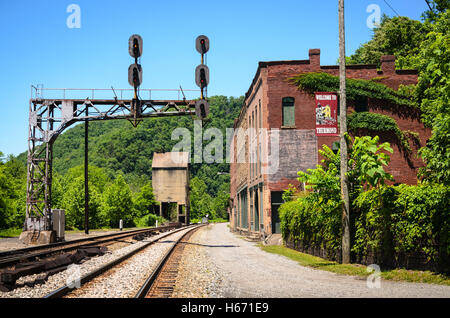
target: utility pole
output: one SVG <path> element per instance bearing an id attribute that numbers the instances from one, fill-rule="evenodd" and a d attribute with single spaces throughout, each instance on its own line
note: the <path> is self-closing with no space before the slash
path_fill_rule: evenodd
<path id="1" fill-rule="evenodd" d="M 350 263 L 350 210 L 347 173 L 348 169 L 348 161 L 347 146 L 345 138 L 345 134 L 347 133 L 347 116 L 346 93 L 346 77 L 345 54 L 345 38 L 344 15 L 344 0 L 339 0 L 339 66 L 340 88 L 340 165 L 341 197 L 343 201 L 342 210 L 342 263 Z"/>
<path id="2" fill-rule="evenodd" d="M 89 234 L 89 204 L 88 183 L 88 121 L 86 118 L 85 125 L 85 141 L 84 148 L 85 146 L 84 171 L 85 193 L 85 234 Z M 88 105 L 86 105 L 86 117 L 88 117 Z"/>

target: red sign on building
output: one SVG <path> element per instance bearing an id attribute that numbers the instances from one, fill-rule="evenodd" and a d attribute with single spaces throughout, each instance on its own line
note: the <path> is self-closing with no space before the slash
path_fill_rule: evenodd
<path id="1" fill-rule="evenodd" d="M 316 109 L 316 126 L 315 130 L 316 136 L 338 136 L 337 106 L 337 94 L 332 92 L 315 92 Z"/>

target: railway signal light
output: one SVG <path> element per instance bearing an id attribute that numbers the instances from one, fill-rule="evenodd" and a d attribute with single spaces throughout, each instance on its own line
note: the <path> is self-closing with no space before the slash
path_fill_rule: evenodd
<path id="1" fill-rule="evenodd" d="M 209 105 L 207 101 L 203 99 L 201 99 L 197 101 L 195 105 L 195 110 L 196 116 L 202 120 L 206 118 L 208 116 L 209 112 Z"/>
<path id="2" fill-rule="evenodd" d="M 141 37 L 139 35 L 135 34 L 129 38 L 129 53 L 132 57 L 137 59 L 139 57 L 142 55 L 143 47 L 143 41 Z"/>
<path id="3" fill-rule="evenodd" d="M 128 73 L 128 81 L 130 85 L 136 88 L 140 86 L 142 82 L 142 72 L 143 74 L 142 68 L 140 64 L 132 64 L 129 66 Z"/>
<path id="4" fill-rule="evenodd" d="M 202 64 L 198 65 L 195 71 L 195 77 L 196 83 L 202 90 L 208 85 L 209 81 L 209 68 L 205 65 Z"/>
<path id="5" fill-rule="evenodd" d="M 209 51 L 209 39 L 205 35 L 201 35 L 196 38 L 196 50 L 202 55 Z"/>

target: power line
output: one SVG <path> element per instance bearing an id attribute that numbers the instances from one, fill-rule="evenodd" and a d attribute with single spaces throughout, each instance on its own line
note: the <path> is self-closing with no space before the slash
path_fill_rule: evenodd
<path id="1" fill-rule="evenodd" d="M 397 13 L 397 16 L 400 16 L 392 6 L 385 0 L 383 0 L 391 9 L 396 15 Z"/>

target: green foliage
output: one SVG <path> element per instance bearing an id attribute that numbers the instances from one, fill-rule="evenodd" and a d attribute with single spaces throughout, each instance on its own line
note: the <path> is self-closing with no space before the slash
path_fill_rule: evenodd
<path id="1" fill-rule="evenodd" d="M 148 214 L 139 218 L 135 219 L 135 225 L 138 227 L 147 227 L 154 226 L 156 225 L 156 221 L 158 221 L 158 226 L 162 225 L 164 223 L 168 221 L 162 217 L 158 216 L 157 216 L 154 214 Z"/>
<path id="2" fill-rule="evenodd" d="M 324 198 L 318 192 L 314 192 L 307 196 L 299 198 L 296 200 L 287 202 L 281 205 L 279 209 L 279 213 L 281 221 L 281 229 L 284 240 L 289 239 L 304 248 L 324 248 L 329 254 L 329 258 L 336 258 L 336 253 L 340 246 L 341 226 L 341 202 L 339 197 L 329 198 Z"/>
<path id="3" fill-rule="evenodd" d="M 84 228 L 85 218 L 84 177 L 77 177 L 71 181 L 70 186 L 64 194 L 60 203 L 61 204 L 60 208 L 64 208 L 66 213 L 66 227 L 70 229 L 80 229 Z M 105 225 L 106 219 L 104 215 L 101 211 L 101 193 L 94 183 L 89 182 L 88 186 L 89 190 L 89 228 L 99 228 Z"/>
<path id="4" fill-rule="evenodd" d="M 448 0 L 429 0 L 426 2 L 430 5 L 430 10 L 425 11 L 422 15 L 422 17 L 426 19 L 429 22 L 435 22 L 439 15 L 449 10 L 450 8 L 450 1 Z"/>
<path id="5" fill-rule="evenodd" d="M 419 71 L 418 82 L 416 86 L 400 87 L 397 93 L 403 96 L 413 95 L 415 100 L 412 104 L 417 105 L 422 114 L 422 120 L 427 126 L 432 128 L 432 135 L 427 143 L 427 147 L 422 148 L 419 153 L 428 165 L 420 170 L 420 174 L 426 181 L 450 184 L 450 111 L 448 106 L 450 102 L 449 98 L 450 94 L 450 15 L 449 10 L 450 4 L 449 0 L 429 0 L 430 9 L 423 13 L 424 22 L 414 21 L 405 17 L 383 18 L 380 27 L 375 29 L 372 39 L 360 47 L 347 61 L 351 64 L 379 63 L 379 58 L 383 55 L 388 55 L 392 54 L 396 56 L 396 68 L 413 68 Z M 406 145 L 404 138 L 402 144 Z"/>
<path id="6" fill-rule="evenodd" d="M 374 187 L 378 187 L 385 184 L 385 180 L 389 180 L 393 181 L 393 176 L 385 172 L 383 166 L 387 166 L 391 158 L 384 151 L 394 153 L 388 142 L 378 144 L 380 138 L 376 136 L 373 138 L 369 136 L 364 136 L 362 137 L 355 137 L 352 145 L 348 162 L 349 170 L 349 179 L 358 181 L 359 185 L 367 184 L 367 186 Z"/>
<path id="7" fill-rule="evenodd" d="M 320 153 L 324 158 L 321 165 L 317 165 L 317 169 L 308 169 L 307 173 L 300 171 L 298 181 L 306 183 L 306 189 L 314 190 L 306 196 L 300 197 L 295 200 L 289 201 L 281 205 L 280 209 L 281 229 L 283 238 L 291 240 L 296 244 L 306 248 L 314 247 L 326 250 L 329 258 L 336 259 L 338 250 L 341 245 L 341 229 L 342 203 L 340 193 L 340 175 L 339 166 L 340 150 L 335 154 L 328 146 L 324 145 Z M 347 135 L 347 143 L 351 145 L 349 149 L 349 170 L 348 177 L 351 185 L 350 198 L 357 197 L 362 190 L 363 186 L 380 188 L 388 180 L 392 180 L 392 176 L 383 170 L 389 161 L 389 157 L 385 152 L 393 152 L 388 143 L 378 144 L 379 138 L 366 136 L 362 137 L 357 137 L 353 140 Z"/>
<path id="8" fill-rule="evenodd" d="M 11 180 L 5 172 L 5 167 L 0 165 L 0 228 L 4 228 L 11 223 L 11 216 L 13 213 L 13 206 L 12 202 L 16 195 Z"/>
<path id="9" fill-rule="evenodd" d="M 109 222 L 108 226 L 114 227 L 118 227 L 119 220 L 123 219 L 123 227 L 129 227 L 133 226 L 133 219 L 135 215 L 135 211 L 133 205 L 132 194 L 130 188 L 121 175 L 119 175 L 114 181 L 105 191 L 102 204 L 102 210 Z"/>
<path id="10" fill-rule="evenodd" d="M 25 213 L 25 207 L 26 197 L 25 193 L 26 187 L 26 170 L 22 163 L 11 155 L 4 158 L 2 153 L 0 151 L 0 229 L 3 228 L 15 227 L 17 228 L 22 226 Z"/>
<path id="11" fill-rule="evenodd" d="M 375 30 L 372 40 L 360 47 L 346 62 L 352 64 L 378 64 L 382 55 L 396 55 L 396 68 L 417 68 L 419 72 L 418 85 L 400 86 L 398 92 L 377 83 L 378 79 L 370 81 L 347 80 L 348 99 L 355 100 L 365 97 L 388 101 L 398 105 L 411 107 L 421 112 L 423 122 L 432 129 L 432 135 L 420 152 L 427 165 L 420 172 L 426 182 L 415 186 L 404 185 L 396 186 L 385 186 L 385 180 L 392 180 L 392 176 L 384 172 L 383 166 L 387 165 L 389 157 L 385 152 L 393 152 L 389 144 L 377 145 L 378 138 L 363 137 L 355 140 L 349 150 L 349 172 L 351 207 L 354 223 L 352 227 L 352 251 L 359 261 L 372 254 L 376 262 L 403 262 L 413 256 L 424 255 L 443 271 L 448 272 L 450 267 L 450 187 L 450 78 L 450 18 L 448 1 L 430 1 L 431 9 L 424 13 L 425 23 L 403 17 L 383 18 L 381 26 Z M 340 205 L 334 205 L 339 195 L 332 190 L 338 189 L 339 155 L 324 147 L 321 152 L 324 166 L 307 173 L 299 173 L 299 180 L 308 182 L 313 191 L 308 196 L 283 204 L 280 209 L 281 213 L 283 238 L 288 238 L 305 247 L 316 246 L 339 246 L 340 233 L 323 230 L 326 223 L 330 228 L 341 223 L 336 219 L 341 214 Z M 410 151 L 408 139 L 418 142 L 418 133 L 400 130 L 394 120 L 384 115 L 368 113 L 353 113 L 348 118 L 348 129 L 391 132 L 396 135 L 405 150 Z M 339 91 L 339 78 L 323 73 L 299 74 L 290 80 L 311 93 L 315 91 Z M 328 252 L 334 255 L 334 248 L 327 248 Z M 335 212 L 326 214 L 335 206 Z M 318 218 L 322 224 L 314 223 Z M 363 192 L 363 185 L 368 187 Z"/>
<path id="12" fill-rule="evenodd" d="M 297 191 L 296 187 L 294 185 L 290 184 L 288 185 L 288 189 L 286 189 L 283 191 L 282 198 L 283 202 L 288 202 L 293 200 L 294 196 Z"/>
<path id="13" fill-rule="evenodd" d="M 354 202 L 352 212 L 355 216 L 355 225 L 354 242 L 351 250 L 356 253 L 359 258 L 372 253 L 383 251 L 386 258 L 393 255 L 392 244 L 390 237 L 392 222 L 391 214 L 394 209 L 394 202 L 396 198 L 397 192 L 396 188 L 392 186 L 385 186 L 364 192 L 360 193 Z"/>
<path id="14" fill-rule="evenodd" d="M 395 201 L 396 213 L 392 213 L 393 224 L 392 228 L 395 251 L 407 254 L 417 251 L 424 252 L 430 260 L 439 260 L 450 267 L 450 210 L 448 204 L 450 201 L 450 188 L 442 185 L 426 185 L 414 186 L 402 185 L 398 187 L 399 193 L 397 200 Z"/>
<path id="15" fill-rule="evenodd" d="M 212 203 L 212 207 L 213 215 L 218 219 L 227 219 L 228 217 L 228 211 L 227 211 L 229 204 L 229 200 L 230 196 L 229 191 L 229 183 L 224 183 L 219 189 L 218 193 L 217 193 L 216 197 L 213 198 Z"/>
<path id="16" fill-rule="evenodd" d="M 153 191 L 153 187 L 152 189 L 151 183 L 146 183 L 141 189 L 141 191 L 136 194 L 134 200 L 134 205 L 137 211 L 137 215 L 138 217 L 142 217 L 150 213 L 154 213 L 154 209 L 153 208 L 157 203 L 154 196 Z"/>
<path id="17" fill-rule="evenodd" d="M 360 194 L 355 202 L 354 213 L 357 213 L 355 240 L 352 251 L 359 255 L 365 255 L 369 252 L 373 252 L 380 257 L 390 259 L 417 254 L 424 254 L 428 260 L 437 263 L 440 268 L 448 271 L 450 264 L 450 211 L 447 206 L 450 201 L 450 188 L 442 185 L 419 185 L 415 186 L 401 185 L 399 186 L 384 186 L 379 189 L 373 189 Z"/>
<path id="18" fill-rule="evenodd" d="M 450 72 L 450 13 L 448 11 L 440 15 L 426 39 L 421 45 L 418 83 L 416 91 L 416 97 L 418 100 L 423 114 L 422 118 L 425 124 L 432 128 L 432 135 L 427 143 L 427 147 L 422 148 L 420 152 L 427 165 L 425 169 L 421 169 L 422 176 L 428 181 L 442 183 L 450 186 Z"/>
<path id="19" fill-rule="evenodd" d="M 396 91 L 383 84 L 378 83 L 374 80 L 353 79 L 347 78 L 346 81 L 346 94 L 348 100 L 359 100 L 364 97 L 388 101 L 402 106 L 411 107 L 416 107 L 411 95 L 406 90 Z M 303 73 L 291 78 L 290 81 L 297 85 L 301 89 L 306 91 L 312 94 L 317 91 L 338 92 L 339 90 L 339 77 L 323 72 L 312 72 L 310 73 Z"/>
<path id="20" fill-rule="evenodd" d="M 348 129 L 353 132 L 357 132 L 359 130 L 365 130 L 379 132 L 390 132 L 394 134 L 398 139 L 401 146 L 405 152 L 410 153 L 411 149 L 408 139 L 407 134 L 401 131 L 394 119 L 386 115 L 376 113 L 368 112 L 352 112 L 347 118 Z"/>
<path id="21" fill-rule="evenodd" d="M 417 64 L 420 43 L 424 40 L 428 30 L 428 25 L 424 24 L 419 21 L 413 20 L 403 16 L 390 18 L 384 15 L 382 19 L 379 27 L 375 28 L 372 39 L 359 47 L 356 51 L 347 61 L 348 64 L 375 64 L 380 68 L 380 58 L 384 55 L 396 55 L 396 68 L 403 69 L 414 69 Z"/>
<path id="22" fill-rule="evenodd" d="M 191 187 L 190 196 L 190 214 L 192 219 L 200 219 L 208 214 L 211 219 L 215 217 L 213 213 L 212 204 L 212 200 L 211 196 L 207 192 L 207 187 L 204 181 L 198 177 L 194 177 L 190 182 L 190 189 Z"/>
<path id="23" fill-rule="evenodd" d="M 52 186 L 52 207 L 59 208 L 66 210 L 66 224 L 69 229 L 80 229 L 84 228 L 85 217 L 84 178 L 84 165 L 80 165 L 69 169 L 66 175 L 62 176 L 56 173 L 54 176 Z M 103 169 L 89 164 L 88 171 L 89 207 L 89 228 L 99 228 L 107 225 L 107 218 L 102 209 L 102 198 L 107 186 L 111 181 Z"/>

